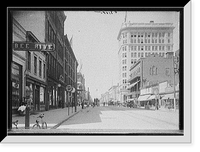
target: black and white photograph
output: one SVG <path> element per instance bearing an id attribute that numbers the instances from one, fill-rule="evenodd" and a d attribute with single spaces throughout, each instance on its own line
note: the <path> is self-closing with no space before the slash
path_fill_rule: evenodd
<path id="1" fill-rule="evenodd" d="M 30 139 L 37 142 L 52 135 L 51 142 L 59 142 L 58 136 L 66 138 L 66 142 L 73 142 L 70 137 L 75 137 L 80 142 L 85 140 L 77 137 L 84 137 L 91 142 L 93 136 L 98 142 L 118 141 L 117 137 L 125 138 L 123 142 L 128 142 L 127 137 L 133 137 L 132 142 L 175 142 L 190 142 L 190 100 L 190 94 L 186 96 L 185 91 L 190 88 L 189 83 L 185 82 L 185 78 L 190 76 L 184 74 L 188 69 L 185 58 L 191 52 L 185 46 L 185 23 L 187 16 L 183 8 L 133 8 L 104 8 L 100 7 L 94 8 L 43 8 L 37 9 L 33 7 L 21 8 L 10 7 L 8 11 L 8 22 L 9 26 L 8 37 L 8 74 L 8 97 L 7 106 L 8 120 L 7 133 L 8 137 L 40 137 Z M 112 139 L 97 139 L 108 135 Z M 190 62 L 189 57 L 186 61 Z M 26 138 L 21 140 L 25 142 Z"/>

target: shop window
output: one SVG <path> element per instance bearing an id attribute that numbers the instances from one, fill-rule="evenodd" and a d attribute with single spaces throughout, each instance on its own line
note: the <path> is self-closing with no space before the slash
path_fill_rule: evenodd
<path id="1" fill-rule="evenodd" d="M 12 108 L 14 109 L 19 107 L 22 101 L 22 66 L 18 64 L 13 62 L 12 65 L 11 82 L 12 80 Z"/>

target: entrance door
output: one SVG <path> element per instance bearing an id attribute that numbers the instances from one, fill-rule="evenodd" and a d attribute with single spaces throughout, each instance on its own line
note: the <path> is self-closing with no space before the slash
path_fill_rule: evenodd
<path id="1" fill-rule="evenodd" d="M 35 90 L 35 110 L 38 111 L 40 110 L 40 104 L 39 106 L 40 101 L 40 97 L 39 99 L 40 95 L 39 87 L 36 87 Z"/>

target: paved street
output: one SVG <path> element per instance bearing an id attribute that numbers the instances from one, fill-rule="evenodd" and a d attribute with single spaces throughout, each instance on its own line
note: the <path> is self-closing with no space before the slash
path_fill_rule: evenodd
<path id="1" fill-rule="evenodd" d="M 48 129 L 24 129 L 24 117 L 14 117 L 14 120 L 18 119 L 20 123 L 17 129 L 13 128 L 13 129 L 10 133 L 57 133 L 65 133 L 63 134 L 70 133 L 102 133 L 159 133 L 182 133 L 178 130 L 178 126 L 179 120 L 178 111 L 174 112 L 175 111 L 163 110 L 150 110 L 130 108 L 123 107 L 109 106 L 104 107 L 89 107 L 82 110 L 79 106 L 76 113 L 71 111 L 69 116 L 66 108 L 62 109 L 57 109 L 44 112 L 45 116 L 45 120 L 47 121 L 48 125 Z M 31 115 L 30 119 L 31 127 L 35 120 L 34 118 L 39 115 Z"/>
<path id="2" fill-rule="evenodd" d="M 91 107 L 82 111 L 81 111 L 76 115 L 72 117 L 57 128 L 58 129 L 62 130 L 66 130 L 66 132 L 73 132 L 77 133 L 82 132 L 80 133 L 90 132 L 88 133 L 95 132 L 133 132 L 145 130 L 152 131 L 157 130 L 166 132 L 167 130 L 171 131 L 174 130 L 178 130 L 178 125 L 179 121 L 178 117 L 178 113 L 179 112 L 158 110 L 159 111 L 140 109 L 135 109 L 131 108 L 121 107 L 107 106 L 109 107 L 97 107 L 93 108 Z"/>

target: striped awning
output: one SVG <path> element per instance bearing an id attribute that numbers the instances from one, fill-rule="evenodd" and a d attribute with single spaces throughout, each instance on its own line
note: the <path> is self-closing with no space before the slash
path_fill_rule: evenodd
<path id="1" fill-rule="evenodd" d="M 140 97 L 139 95 L 138 101 L 146 101 L 150 99 L 148 99 L 150 95 L 141 95 Z"/>

